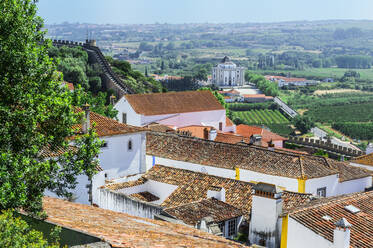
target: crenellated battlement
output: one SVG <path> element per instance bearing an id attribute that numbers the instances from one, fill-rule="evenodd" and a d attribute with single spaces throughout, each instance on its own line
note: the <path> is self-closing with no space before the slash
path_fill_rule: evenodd
<path id="1" fill-rule="evenodd" d="M 341 146 L 320 140 L 313 139 L 309 138 L 305 138 L 297 137 L 290 136 L 288 140 L 285 142 L 289 143 L 301 145 L 307 147 L 308 147 L 325 150 L 325 151 L 339 155 L 343 155 L 349 157 L 357 157 L 365 154 L 364 153 L 364 152 L 354 149 Z"/>

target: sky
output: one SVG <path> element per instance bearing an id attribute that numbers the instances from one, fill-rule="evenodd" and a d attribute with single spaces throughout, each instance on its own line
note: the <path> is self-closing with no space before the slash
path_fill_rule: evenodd
<path id="1" fill-rule="evenodd" d="M 76 23 L 74 22 L 101 24 L 139 24 L 166 23 L 236 23 L 259 22 L 274 22 L 308 20 L 351 19 L 361 20 L 362 19 L 373 20 L 373 0 L 38 0 L 39 14 L 43 18 L 47 24 L 56 24 L 64 22 Z"/>

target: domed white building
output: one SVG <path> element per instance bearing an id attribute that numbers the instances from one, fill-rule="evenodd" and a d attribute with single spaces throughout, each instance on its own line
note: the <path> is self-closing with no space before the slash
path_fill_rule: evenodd
<path id="1" fill-rule="evenodd" d="M 212 69 L 212 83 L 218 86 L 242 86 L 244 83 L 244 72 L 245 68 L 241 67 L 239 67 L 228 58 L 230 57 L 225 56 L 221 62 Z"/>

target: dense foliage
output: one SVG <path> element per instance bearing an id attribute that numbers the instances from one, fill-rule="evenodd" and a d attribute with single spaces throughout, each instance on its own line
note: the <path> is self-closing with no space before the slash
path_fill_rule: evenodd
<path id="1" fill-rule="evenodd" d="M 264 76 L 256 74 L 249 72 L 248 71 L 245 75 L 245 80 L 248 82 L 255 84 L 265 95 L 270 96 L 274 96 L 272 97 L 278 96 L 279 92 L 278 86 L 276 83 L 269 81 L 264 78 Z"/>
<path id="2" fill-rule="evenodd" d="M 35 230 L 30 229 L 29 225 L 23 220 L 19 217 L 14 216 L 13 211 L 3 211 L 0 215 L 0 247 L 23 248 L 27 247 L 40 248 L 59 248 L 56 237 L 52 237 L 55 239 L 52 243 L 48 243 L 48 241 L 44 238 L 42 233 Z M 57 235 L 58 231 L 56 230 L 55 234 Z"/>
<path id="3" fill-rule="evenodd" d="M 61 196 L 69 197 L 76 184 L 76 176 L 83 175 L 92 176 L 96 171 L 97 162 L 96 157 L 99 151 L 101 143 L 92 129 L 86 134 L 75 140 L 74 148 L 70 147 L 68 138 L 76 134 L 72 127 L 81 122 L 81 115 L 75 112 L 72 104 L 73 99 L 66 87 L 61 87 L 62 81 L 53 62 L 48 56 L 49 42 L 44 39 L 43 24 L 42 19 L 36 16 L 36 6 L 33 0 L 15 0 L 13 1 L 0 1 L 1 16 L 0 21 L 0 152 L 0 209 L 21 208 L 32 213 L 40 213 L 42 209 L 42 197 L 46 189 L 52 190 Z M 43 152 L 48 150 L 52 152 L 61 151 L 69 151 L 54 159 L 48 159 L 43 156 Z"/>
<path id="4" fill-rule="evenodd" d="M 295 127 L 303 134 L 305 134 L 311 130 L 311 128 L 315 127 L 315 123 L 307 116 L 303 116 L 297 115 L 298 116 L 294 117 L 292 121 Z"/>
<path id="5" fill-rule="evenodd" d="M 333 123 L 332 128 L 333 128 L 352 138 L 359 139 L 368 140 L 372 140 L 373 138 L 373 123 L 369 122 L 370 123 L 364 123 L 344 122 L 340 122 L 336 123 Z"/>
<path id="6" fill-rule="evenodd" d="M 132 88 L 137 93 L 141 93 L 162 92 L 162 85 L 157 81 L 152 78 L 144 76 L 141 72 L 133 70 L 130 63 L 126 61 L 117 60 L 110 57 L 106 57 L 106 58 L 112 67 L 114 72 L 118 74 L 119 77 L 121 77 L 125 84 Z"/>

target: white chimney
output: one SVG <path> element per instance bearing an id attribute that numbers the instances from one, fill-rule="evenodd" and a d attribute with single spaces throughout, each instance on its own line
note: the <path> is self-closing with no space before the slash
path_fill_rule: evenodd
<path id="1" fill-rule="evenodd" d="M 216 139 L 217 135 L 217 131 L 215 129 L 211 129 L 209 132 L 208 139 L 212 141 L 214 141 Z"/>
<path id="2" fill-rule="evenodd" d="M 277 228 L 280 215 L 281 217 L 283 204 L 282 201 L 282 190 L 275 185 L 271 184 L 263 183 L 258 183 L 253 187 L 252 196 L 251 221 L 250 219 L 249 235 L 250 243 L 253 244 L 261 245 L 265 244 L 264 247 L 279 247 L 281 238 Z"/>
<path id="3" fill-rule="evenodd" d="M 82 121 L 82 131 L 84 134 L 88 133 L 88 129 L 90 128 L 90 106 L 87 102 L 84 106 L 83 104 L 83 109 L 85 113 L 85 115 Z"/>
<path id="4" fill-rule="evenodd" d="M 334 248 L 349 248 L 350 246 L 350 232 L 351 224 L 344 218 L 341 219 L 335 223 L 336 227 L 336 229 L 334 229 L 333 242 Z"/>
<path id="5" fill-rule="evenodd" d="M 212 197 L 218 200 L 225 202 L 225 189 L 221 187 L 219 187 L 213 186 L 209 188 L 207 192 L 207 198 L 211 198 Z"/>

